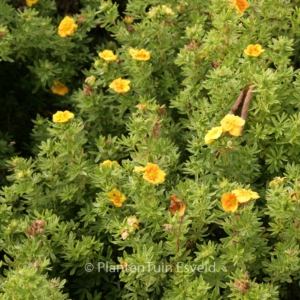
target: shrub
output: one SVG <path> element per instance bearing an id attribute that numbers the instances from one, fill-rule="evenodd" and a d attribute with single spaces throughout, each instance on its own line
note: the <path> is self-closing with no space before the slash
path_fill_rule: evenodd
<path id="1" fill-rule="evenodd" d="M 32 85 L 47 94 L 55 80 L 68 85 L 69 93 L 58 100 L 59 112 L 52 108 L 52 120 L 45 113 L 37 116 L 31 136 L 32 157 L 13 156 L 6 162 L 11 174 L 6 178 L 9 182 L 1 191 L 1 227 L 0 244 L 3 256 L 1 274 L 1 299 L 68 299 L 256 299 L 290 299 L 299 293 L 299 195 L 300 190 L 299 145 L 299 76 L 298 72 L 299 14 L 298 2 L 265 0 L 258 3 L 242 1 L 172 1 L 162 4 L 158 1 L 129 1 L 124 11 L 118 12 L 118 6 L 109 1 L 99 3 L 82 0 L 82 10 L 71 17 L 79 24 L 72 36 L 60 37 L 56 31 L 62 17 L 55 17 L 54 2 L 41 1 L 17 13 L 10 4 L 1 3 L 6 12 L 2 26 L 6 34 L 0 39 L 2 60 L 25 58 L 31 63 Z M 90 52 L 87 32 L 99 23 L 113 39 Z M 72 82 L 75 72 L 93 55 L 94 61 L 77 81 Z M 34 28 L 38 28 L 36 36 L 24 39 Z M 57 84 L 55 88 L 64 94 L 65 88 Z M 18 35 L 21 44 L 11 46 Z M 54 67 L 47 74 L 48 63 Z"/>

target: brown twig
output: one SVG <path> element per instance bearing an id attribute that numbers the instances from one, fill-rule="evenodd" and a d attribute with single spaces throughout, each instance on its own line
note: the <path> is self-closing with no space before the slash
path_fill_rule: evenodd
<path id="1" fill-rule="evenodd" d="M 242 109 L 241 116 L 242 119 L 246 120 L 250 103 L 252 96 L 252 92 L 253 88 L 251 86 L 247 92 Z M 244 126 L 243 127 L 241 133 L 242 133 Z"/>
<path id="2" fill-rule="evenodd" d="M 237 110 L 239 106 L 243 101 L 247 95 L 247 94 L 249 90 L 249 89 L 253 89 L 251 87 L 252 84 L 249 84 L 245 86 L 240 94 L 238 98 L 232 107 L 229 113 L 230 114 L 234 114 L 236 110 Z"/>
<path id="3" fill-rule="evenodd" d="M 244 98 L 245 93 L 245 89 L 243 89 L 238 98 L 232 107 L 229 113 L 230 114 L 234 114 L 238 107 L 242 102 Z"/>

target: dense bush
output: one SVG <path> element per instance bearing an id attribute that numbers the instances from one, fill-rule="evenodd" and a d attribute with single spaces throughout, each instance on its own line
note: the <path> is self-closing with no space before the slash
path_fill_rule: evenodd
<path id="1" fill-rule="evenodd" d="M 3 91 L 1 95 L 2 111 L 3 128 L 9 133 L 0 137 L 0 172 L 9 174 L 0 194 L 1 248 L 0 299 L 293 299 L 299 294 L 300 260 L 299 242 L 300 168 L 299 56 L 300 18 L 299 1 L 263 0 L 259 2 L 240 0 L 182 1 L 128 1 L 126 7 L 107 1 L 82 0 L 75 8 L 64 10 L 52 0 L 28 1 L 26 7 L 15 1 L 0 1 L 0 58 L 2 62 Z M 27 121 L 18 126 L 14 119 L 26 120 L 25 112 L 36 115 L 25 155 L 17 154 L 9 134 L 17 132 Z"/>

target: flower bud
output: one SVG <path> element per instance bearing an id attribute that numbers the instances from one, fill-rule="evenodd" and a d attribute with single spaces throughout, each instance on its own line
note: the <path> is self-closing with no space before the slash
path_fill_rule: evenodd
<path id="1" fill-rule="evenodd" d="M 95 84 L 96 77 L 92 75 L 93 76 L 90 76 L 85 79 L 85 83 L 91 86 L 93 86 L 94 82 Z"/>
<path id="2" fill-rule="evenodd" d="M 132 24 L 134 20 L 134 17 L 132 16 L 126 15 L 124 18 L 124 22 L 128 24 Z"/>

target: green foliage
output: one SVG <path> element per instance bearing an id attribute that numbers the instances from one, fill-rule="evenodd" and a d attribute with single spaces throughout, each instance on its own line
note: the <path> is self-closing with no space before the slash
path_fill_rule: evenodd
<path id="1" fill-rule="evenodd" d="M 0 1 L 0 77 L 4 83 L 0 88 L 1 115 L 4 131 L 17 134 L 26 125 L 27 111 L 35 116 L 26 155 L 15 153 L 13 137 L 6 133 L 0 136 L 0 171 L 2 176 L 0 196 L 0 299 L 239 299 L 291 299 L 299 293 L 300 265 L 299 234 L 300 185 L 299 38 L 300 30 L 298 1 L 251 1 L 244 14 L 238 12 L 231 1 L 152 1 L 130 0 L 119 5 L 110 1 L 84 0 L 76 12 L 68 11 L 61 16 L 54 0 L 40 1 L 30 7 L 19 7 L 17 1 Z M 221 122 L 231 111 L 246 121 L 240 137 L 224 132 L 210 143 L 205 141 L 206 134 Z M 251 190 L 259 193 L 259 200 L 239 199 L 238 208 L 227 210 L 224 195 L 241 189 Z M 62 38 L 56 30 L 66 14 L 72 16 L 78 26 L 72 35 Z M 69 109 L 76 116 L 61 122 L 51 119 L 55 112 Z M 54 81 L 59 81 L 69 88 L 68 95 L 54 95 L 51 91 Z M 112 84 L 118 78 L 129 80 L 129 90 L 124 92 L 113 89 Z M 255 58 L 244 51 L 249 44 L 260 44 L 264 50 Z M 130 49 L 150 51 L 150 59 L 137 60 Z M 98 55 L 106 49 L 118 56 L 110 61 Z M 243 101 L 239 107 L 233 108 L 240 94 Z"/>

